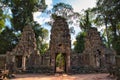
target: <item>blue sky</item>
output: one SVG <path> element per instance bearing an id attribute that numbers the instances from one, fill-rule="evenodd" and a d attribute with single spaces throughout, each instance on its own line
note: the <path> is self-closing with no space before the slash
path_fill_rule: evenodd
<path id="1" fill-rule="evenodd" d="M 47 10 L 51 10 L 53 6 L 54 5 L 60 2 L 66 3 L 71 5 L 73 8 L 75 13 L 76 12 L 81 12 L 81 10 L 85 9 L 83 10 L 94 7 L 96 3 L 96 0 L 46 0 L 46 4 L 48 5 Z M 45 22 L 50 21 L 50 16 L 47 14 L 46 14 L 39 12 L 35 12 L 34 15 L 34 20 L 36 21 L 44 27 L 49 30 L 49 33 L 51 28 L 52 27 L 45 25 Z M 71 38 L 72 44 L 75 40 L 75 38 L 78 33 L 79 31 L 80 33 L 80 28 L 77 26 L 74 27 L 75 31 L 75 35 L 71 35 Z"/>
<path id="2" fill-rule="evenodd" d="M 60 2 L 63 2 L 71 5 L 73 8 L 75 12 L 81 12 L 81 10 L 94 7 L 95 5 L 95 1 L 97 0 L 46 0 L 46 4 L 48 5 L 47 10 L 51 10 L 53 6 L 54 5 Z M 40 12 L 36 12 L 35 14 L 34 12 L 34 20 L 37 21 L 38 21 L 38 23 L 42 24 L 47 21 L 49 20 L 49 15 L 44 14 Z"/>

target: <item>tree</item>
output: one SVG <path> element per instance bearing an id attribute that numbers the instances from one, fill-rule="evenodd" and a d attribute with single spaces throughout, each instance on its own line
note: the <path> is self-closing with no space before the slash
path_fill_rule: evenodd
<path id="1" fill-rule="evenodd" d="M 85 40 L 86 33 L 92 26 L 92 17 L 93 19 L 91 9 L 88 9 L 84 11 L 84 14 L 79 14 L 81 15 L 80 18 L 80 27 L 82 30 L 83 31 L 79 33 L 76 37 L 76 41 L 74 43 L 74 51 L 78 53 L 82 53 L 84 49 L 84 45 L 85 41 L 84 38 Z"/>
<path id="2" fill-rule="evenodd" d="M 3 8 L 4 8 L 2 3 L 1 2 L 0 0 L 0 5 L 1 3 L 0 8 L 0 34 L 5 26 L 5 20 L 6 18 L 10 18 L 10 16 L 6 14 L 4 14 Z"/>
<path id="3" fill-rule="evenodd" d="M 1 32 L 0 37 L 0 54 L 5 54 L 7 50 L 8 51 L 11 51 L 15 46 L 18 42 L 18 39 L 15 33 L 13 33 L 13 30 L 8 28 L 9 27 L 5 27 L 5 29 Z M 17 33 L 17 35 L 18 35 L 18 34 Z"/>
<path id="4" fill-rule="evenodd" d="M 58 55 L 56 57 L 56 66 L 62 69 L 63 67 L 64 69 L 65 63 L 64 57 L 62 53 L 58 53 Z"/>
<path id="5" fill-rule="evenodd" d="M 52 26 L 52 24 L 54 20 L 54 19 L 56 16 L 60 16 L 66 19 L 70 28 L 71 33 L 74 33 L 74 29 L 73 26 L 77 26 L 76 25 L 79 21 L 79 15 L 80 17 L 79 13 L 73 11 L 73 9 L 71 5 L 63 3 L 59 3 L 55 5 L 54 5 L 52 10 L 51 13 L 52 11 L 51 15 L 52 13 L 51 18 L 51 22 L 47 22 Z"/>
<path id="6" fill-rule="evenodd" d="M 44 10 L 46 7 L 45 0 L 40 0 L 42 1 L 38 0 L 3 0 L 3 2 L 6 6 L 10 7 L 10 8 L 12 12 L 12 17 L 13 15 L 12 22 L 13 26 L 16 31 L 19 31 L 20 30 L 21 32 L 24 26 L 33 22 L 33 14 L 32 13 L 41 9 Z"/>
<path id="7" fill-rule="evenodd" d="M 119 42 L 119 38 L 118 38 L 120 35 L 120 34 L 118 34 L 120 30 L 118 27 L 119 27 L 120 19 L 120 14 L 119 16 L 120 12 L 120 3 L 119 5 L 120 1 L 118 0 L 98 0 L 97 3 L 97 5 L 95 9 L 94 7 L 95 12 L 97 15 L 98 21 L 99 21 L 106 26 L 106 31 L 108 43 L 109 46 L 109 48 L 112 43 L 112 47 L 117 51 L 118 54 L 118 51 L 116 50 L 116 46 L 118 43 L 116 42 Z M 110 35 L 109 34 L 109 33 L 113 33 Z M 112 42 L 109 41 L 112 39 Z M 109 36 L 113 36 L 111 38 Z M 111 29 L 111 31 L 108 30 Z"/>
<path id="8" fill-rule="evenodd" d="M 73 13 L 73 9 L 71 5 L 63 3 L 59 3 L 55 5 L 54 4 L 52 11 L 53 9 L 53 14 L 56 14 L 57 16 L 61 16 L 67 19 L 69 17 L 72 15 L 73 15 L 74 11 Z"/>
<path id="9" fill-rule="evenodd" d="M 3 16 L 3 12 L 1 8 L 0 11 L 0 34 L 2 30 L 5 25 L 4 17 Z"/>
<path id="10" fill-rule="evenodd" d="M 48 34 L 49 36 L 48 31 L 48 30 L 43 28 L 40 26 L 38 25 L 40 24 L 35 24 L 37 25 L 33 27 L 34 29 L 37 42 L 36 41 L 37 45 L 37 48 L 41 54 L 44 54 L 48 49 L 48 43 L 46 41 L 48 38 Z"/>
<path id="11" fill-rule="evenodd" d="M 90 16 L 91 14 L 89 13 L 91 13 L 90 9 L 88 9 L 84 11 L 84 14 L 81 14 L 80 23 L 80 27 L 83 31 L 87 32 L 85 31 L 89 30 L 90 27 L 92 27 L 92 21 Z"/>
<path id="12" fill-rule="evenodd" d="M 11 50 L 17 43 L 17 37 L 19 37 L 19 32 L 21 33 L 24 26 L 28 24 L 31 24 L 31 26 L 36 26 L 36 24 L 33 19 L 33 15 L 32 13 L 36 11 L 40 11 L 38 10 L 43 11 L 46 7 L 45 0 L 1 0 L 1 4 L 4 4 L 0 7 L 2 7 L 6 8 L 6 7 L 10 9 L 12 13 L 12 18 L 11 20 L 12 28 L 10 29 L 6 27 L 5 29 L 4 27 L 4 30 L 0 35 L 1 40 L 0 43 L 4 43 L 2 44 L 0 44 L 0 49 L 2 49 L 2 53 L 6 53 L 4 52 Z M 8 40 L 5 39 L 10 39 Z M 0 14 L 1 16 L 1 12 Z M 0 9 L 1 11 L 1 8 Z"/>
<path id="13" fill-rule="evenodd" d="M 78 53 L 82 53 L 85 47 L 84 46 L 85 40 L 86 32 L 80 32 L 76 37 L 76 41 L 74 43 L 74 51 Z"/>
<path id="14" fill-rule="evenodd" d="M 5 54 L 7 50 L 8 51 L 12 51 L 10 50 L 15 47 L 15 45 L 17 42 L 17 38 L 15 34 L 14 35 L 13 30 L 8 28 L 5 24 L 6 20 L 4 19 L 11 18 L 7 13 L 4 13 L 5 6 L 4 5 L 1 0 L 0 2 L 0 54 Z"/>

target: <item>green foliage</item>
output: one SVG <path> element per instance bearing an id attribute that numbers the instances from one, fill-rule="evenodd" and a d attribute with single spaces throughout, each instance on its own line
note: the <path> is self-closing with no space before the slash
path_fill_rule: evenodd
<path id="1" fill-rule="evenodd" d="M 46 7 L 45 0 L 40 0 L 42 1 L 36 0 L 4 0 L 3 2 L 5 5 L 10 7 L 12 12 L 12 17 L 13 17 L 11 21 L 12 21 L 12 24 L 15 30 L 18 31 L 20 30 L 21 32 L 22 30 L 25 25 L 33 23 L 33 12 L 37 11 L 41 9 L 44 10 Z"/>
<path id="2" fill-rule="evenodd" d="M 84 38 L 85 40 L 86 33 L 93 25 L 92 26 L 93 20 L 93 15 L 91 9 L 88 9 L 84 11 L 84 14 L 79 14 L 81 15 L 80 19 L 79 23 L 80 21 L 80 28 L 81 28 L 83 32 L 80 32 L 76 37 L 76 41 L 74 43 L 74 51 L 78 53 L 82 53 L 84 49 L 84 45 L 85 41 Z"/>
<path id="3" fill-rule="evenodd" d="M 0 34 L 2 30 L 5 26 L 5 20 L 6 16 L 7 15 L 3 14 L 3 11 L 1 7 L 0 10 Z"/>
<path id="4" fill-rule="evenodd" d="M 85 9 L 83 16 L 81 13 L 80 23 L 80 27 L 83 31 L 87 31 L 92 25 L 92 21 L 89 19 L 92 19 L 92 17 L 90 17 L 91 13 L 90 9 L 86 10 Z"/>
<path id="5" fill-rule="evenodd" d="M 94 9 L 93 7 L 93 10 L 96 14 L 97 16 L 95 22 L 96 20 L 97 25 L 101 26 L 99 25 L 105 25 L 106 29 L 104 30 L 106 30 L 106 34 L 108 42 L 107 42 L 109 46 L 110 47 L 112 47 L 109 45 L 113 45 L 111 46 L 116 50 L 116 52 L 119 52 L 118 47 L 119 49 L 119 44 L 118 44 L 119 42 L 120 30 L 119 26 L 120 22 L 120 14 L 119 16 L 120 12 L 120 3 L 119 5 L 120 1 L 118 0 L 99 0 L 97 1 L 97 5 Z"/>
<path id="6" fill-rule="evenodd" d="M 0 20 L 0 34 L 5 25 L 4 20 Z"/>
<path id="7" fill-rule="evenodd" d="M 44 54 L 48 49 L 48 43 L 46 41 L 48 38 L 48 34 L 49 36 L 48 30 L 40 26 L 39 24 L 35 23 L 35 26 L 32 28 L 34 29 L 37 42 L 36 41 L 37 45 L 37 49 L 39 50 L 40 54 Z"/>
<path id="8" fill-rule="evenodd" d="M 54 14 L 58 15 L 56 16 L 61 16 L 65 18 L 66 18 L 70 15 L 73 14 L 73 9 L 71 5 L 63 3 L 59 3 L 53 6 L 53 10 Z"/>
<path id="9" fill-rule="evenodd" d="M 86 32 L 83 32 L 79 33 L 76 37 L 76 41 L 74 43 L 74 51 L 78 53 L 82 53 L 85 47 L 84 46 L 85 40 Z"/>
<path id="10" fill-rule="evenodd" d="M 58 16 L 59 15 L 53 14 L 52 13 L 52 18 L 55 20 Z M 67 20 L 62 16 L 59 17 L 64 18 L 62 19 Z"/>
<path id="11" fill-rule="evenodd" d="M 2 29 L 5 25 L 5 22 L 3 18 L 3 12 L 1 8 L 0 11 L 0 33 Z"/>
<path id="12" fill-rule="evenodd" d="M 116 37 L 118 38 L 117 41 L 114 41 L 114 39 L 112 39 L 113 41 L 112 40 L 113 46 L 113 47 L 116 51 L 118 56 L 119 54 L 120 56 L 120 36 Z"/>
<path id="13" fill-rule="evenodd" d="M 76 19 L 79 18 L 80 14 L 79 16 L 79 13 L 74 12 L 72 6 L 68 4 L 63 3 L 59 3 L 55 5 L 54 5 L 52 10 L 52 14 L 63 17 L 66 19 L 71 19 L 72 18 Z"/>
<path id="14" fill-rule="evenodd" d="M 15 33 L 12 32 L 14 31 L 6 27 L 1 33 L 0 36 L 0 54 L 5 54 L 7 52 L 5 51 L 10 51 L 14 48 L 18 41 L 17 36 L 16 37 Z"/>
<path id="15" fill-rule="evenodd" d="M 64 67 L 65 63 L 64 57 L 62 53 L 59 53 L 56 58 L 56 66 L 59 67 Z"/>
<path id="16" fill-rule="evenodd" d="M 75 34 L 74 33 L 73 27 L 72 27 L 69 25 L 72 25 L 72 23 L 75 27 L 79 19 L 79 15 L 80 17 L 79 13 L 74 12 L 72 6 L 68 4 L 63 3 L 59 3 L 55 5 L 54 4 L 52 11 L 52 16 L 51 16 L 53 20 L 54 18 L 55 20 L 56 16 L 61 16 L 61 17 L 66 19 L 68 23 L 69 26 L 72 28 L 70 28 L 71 30 L 70 29 L 71 33 Z M 51 22 L 48 23 L 51 25 L 53 21 L 51 19 Z"/>
<path id="17" fill-rule="evenodd" d="M 48 43 L 42 43 L 39 50 L 40 52 L 40 54 L 44 54 L 48 49 Z"/>
<path id="18" fill-rule="evenodd" d="M 6 7 L 10 8 L 10 9 L 12 13 L 12 17 L 11 21 L 12 27 L 13 30 L 11 30 L 7 28 L 6 27 L 0 35 L 0 51 L 1 51 L 0 53 L 5 53 L 6 51 L 10 51 L 16 44 L 17 43 L 17 39 L 16 37 L 20 36 L 18 35 L 18 31 L 22 32 L 20 31 L 22 31 L 24 26 L 28 24 L 31 24 L 31 26 L 35 26 L 37 25 L 38 28 L 39 26 L 39 25 L 35 23 L 34 24 L 33 17 L 33 12 L 38 11 L 43 11 L 46 7 L 45 0 L 3 0 L 0 2 L 4 5 L 2 6 L 0 5 L 2 7 Z M 39 28 L 35 29 L 36 34 L 37 34 L 36 38 L 39 38 L 41 36 L 43 40 L 44 40 L 44 39 L 47 34 L 43 31 L 42 30 L 42 29 L 37 29 Z M 1 29 L 1 25 L 5 26 L 4 25 L 3 19 L 1 20 L 0 21 L 0 31 Z M 43 52 L 47 49 L 45 49 L 46 43 L 45 43 L 42 49 L 43 49 L 42 53 Z M 41 44 L 41 41 L 40 44 L 38 40 L 37 43 L 38 43 L 37 45 Z M 1 18 L 1 10 L 0 12 L 0 20 Z M 41 30 L 40 33 L 39 30 Z M 37 27 L 33 27 L 35 28 Z"/>

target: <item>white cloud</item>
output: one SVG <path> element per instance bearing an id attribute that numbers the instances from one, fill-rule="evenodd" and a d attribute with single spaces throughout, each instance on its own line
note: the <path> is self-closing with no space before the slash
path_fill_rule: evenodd
<path id="1" fill-rule="evenodd" d="M 85 9 L 90 8 L 95 6 L 95 0 L 75 0 L 71 2 L 73 6 L 75 12 L 79 12 L 83 9 Z"/>
<path id="2" fill-rule="evenodd" d="M 90 8 L 95 6 L 96 0 L 61 0 L 61 2 L 64 2 L 68 4 L 72 5 L 72 7 L 73 7 L 75 12 L 79 12 L 83 9 L 86 9 L 90 7 Z"/>
<path id="3" fill-rule="evenodd" d="M 44 24 L 46 21 L 50 21 L 50 17 L 48 17 L 48 15 L 44 15 L 44 13 L 41 12 L 34 12 L 33 15 L 34 16 L 34 21 L 37 21 L 38 23 L 41 24 L 41 25 Z M 53 3 L 52 0 L 45 0 L 46 1 L 46 5 L 47 5 L 47 10 L 49 10 L 52 9 L 52 4 Z M 47 16 L 47 17 L 46 17 Z"/>
<path id="4" fill-rule="evenodd" d="M 39 21 L 39 18 L 38 18 L 41 14 L 41 12 L 34 12 L 33 15 L 34 21 Z"/>
<path id="5" fill-rule="evenodd" d="M 43 24 L 46 22 L 50 21 L 50 17 L 48 17 L 42 16 L 44 17 L 40 16 L 43 14 L 37 12 L 35 13 L 34 14 L 34 21 L 36 21 L 40 24 L 42 25 Z"/>
<path id="6" fill-rule="evenodd" d="M 47 8 L 49 11 L 52 7 L 52 5 L 53 1 L 51 0 L 45 0 L 48 7 Z"/>

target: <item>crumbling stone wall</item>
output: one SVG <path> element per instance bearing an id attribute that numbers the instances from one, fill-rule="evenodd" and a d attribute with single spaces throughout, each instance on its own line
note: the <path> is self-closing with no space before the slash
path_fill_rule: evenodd
<path id="1" fill-rule="evenodd" d="M 82 66 L 84 62 L 83 60 L 82 62 L 82 58 L 83 58 L 81 53 L 79 54 L 78 54 L 74 52 L 72 52 L 71 55 L 71 66 Z"/>
<path id="2" fill-rule="evenodd" d="M 0 55 L 0 69 L 5 69 L 6 65 L 6 55 Z"/>
<path id="3" fill-rule="evenodd" d="M 41 55 L 42 59 L 42 65 L 46 66 L 50 66 L 51 65 L 50 62 L 50 54 L 49 49 L 45 54 Z"/>
<path id="4" fill-rule="evenodd" d="M 120 56 L 118 54 L 116 57 L 116 65 L 114 70 L 115 72 L 114 76 L 115 74 L 115 78 L 116 77 L 118 78 L 115 80 L 120 80 Z"/>

